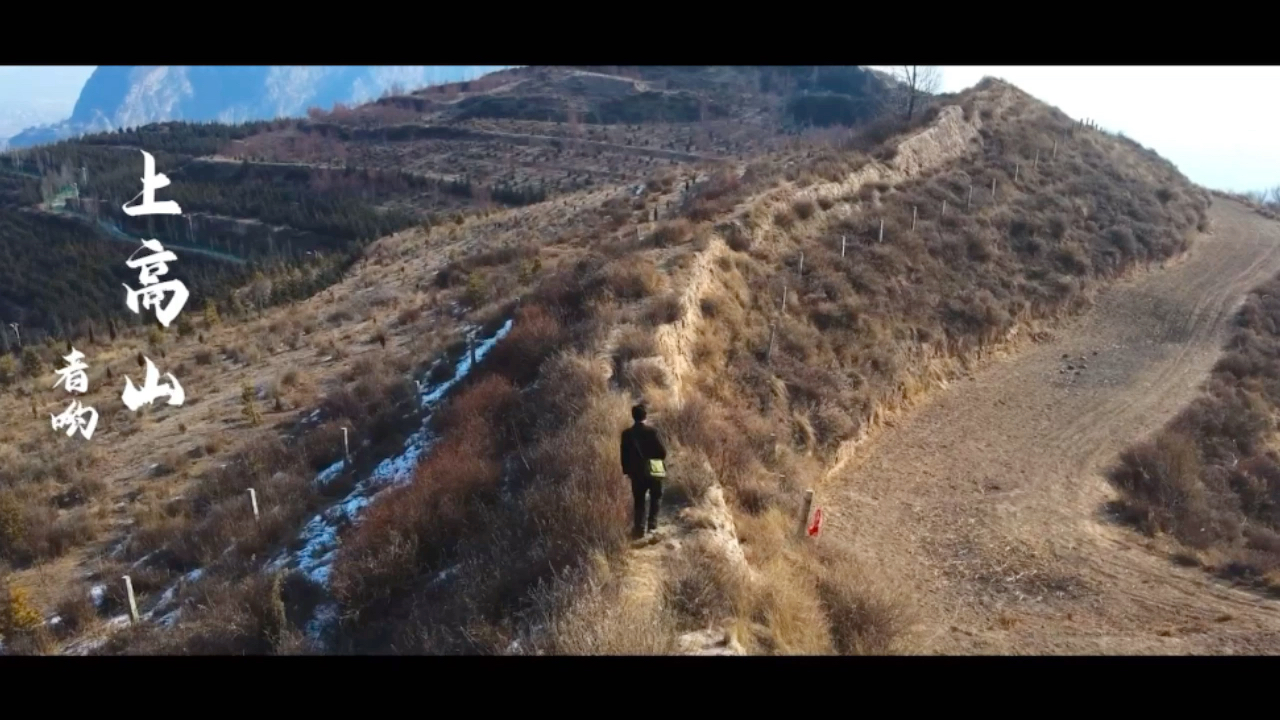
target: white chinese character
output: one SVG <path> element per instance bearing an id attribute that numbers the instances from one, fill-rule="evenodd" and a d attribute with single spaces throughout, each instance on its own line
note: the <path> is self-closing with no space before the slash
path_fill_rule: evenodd
<path id="1" fill-rule="evenodd" d="M 91 439 L 98 420 L 98 414 L 95 408 L 84 406 L 77 400 L 73 400 L 70 406 L 61 415 L 55 416 L 51 415 L 52 428 L 56 431 L 67 427 L 67 436 L 71 438 L 78 429 L 86 440 Z"/>
<path id="2" fill-rule="evenodd" d="M 126 388 L 122 395 L 122 400 L 125 406 L 131 411 L 135 411 L 145 404 L 149 404 L 159 397 L 169 397 L 168 404 L 172 406 L 181 406 L 185 398 L 183 389 L 172 373 L 166 373 L 167 378 L 171 381 L 171 385 L 159 385 L 159 372 L 150 359 L 144 357 L 146 368 L 145 380 L 142 389 L 137 389 L 126 375 Z"/>
<path id="3" fill-rule="evenodd" d="M 143 249 L 152 250 L 152 254 L 142 258 L 134 259 L 138 251 L 135 250 L 126 263 L 128 267 L 135 269 L 141 268 L 140 281 L 143 285 L 151 285 L 158 282 L 157 276 L 167 274 L 168 270 L 167 263 L 177 261 L 177 256 L 170 251 L 165 250 L 158 240 L 142 240 Z"/>
<path id="4" fill-rule="evenodd" d="M 139 313 L 138 296 L 142 297 L 142 308 L 150 309 L 155 307 L 157 320 L 166 328 L 179 313 L 190 295 L 182 281 L 175 280 L 148 286 L 140 290 L 134 290 L 127 285 L 123 285 L 127 289 L 126 304 L 132 312 Z M 162 304 L 166 291 L 173 293 L 167 305 Z"/>
<path id="5" fill-rule="evenodd" d="M 163 174 L 155 174 L 155 158 L 147 151 L 141 151 L 144 157 L 144 176 L 142 180 L 145 189 L 129 202 L 134 202 L 140 195 L 143 199 L 141 204 L 132 207 L 127 202 L 123 207 L 124 212 L 130 216 L 157 214 L 169 214 L 180 215 L 182 211 L 179 205 L 174 201 L 155 202 L 155 190 L 166 187 L 170 184 L 170 180 Z"/>
<path id="6" fill-rule="evenodd" d="M 87 376 L 84 371 L 88 366 L 82 361 L 85 356 L 73 347 L 71 353 L 63 358 L 69 363 L 67 368 L 56 370 L 59 379 L 55 381 L 53 388 L 65 382 L 65 389 L 69 392 L 86 393 L 88 386 Z"/>
<path id="7" fill-rule="evenodd" d="M 142 307 L 147 309 L 156 308 L 156 316 L 163 326 L 168 327 L 174 318 L 180 313 L 189 297 L 189 292 L 184 283 L 178 280 L 173 280 L 161 283 L 156 276 L 168 273 L 168 262 L 176 261 L 176 255 L 164 249 L 157 240 L 142 240 L 143 247 L 153 253 L 135 260 L 136 250 L 126 264 L 132 269 L 141 269 L 140 280 L 145 288 L 136 291 L 124 283 L 127 292 L 126 305 L 135 313 L 139 312 L 138 298 L 142 295 Z M 167 304 L 163 304 L 165 292 L 171 292 L 172 296 Z"/>

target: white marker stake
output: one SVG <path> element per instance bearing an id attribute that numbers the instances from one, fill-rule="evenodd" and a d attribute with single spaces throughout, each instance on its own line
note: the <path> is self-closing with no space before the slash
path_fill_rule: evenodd
<path id="1" fill-rule="evenodd" d="M 911 230 L 914 232 L 916 228 L 917 218 L 917 213 L 918 209 L 917 206 L 913 206 L 913 214 Z"/>
<path id="2" fill-rule="evenodd" d="M 348 430 L 345 426 L 344 428 L 342 428 L 344 439 L 344 459 L 346 464 L 350 465 L 350 459 L 348 439 Z"/>
<path id="3" fill-rule="evenodd" d="M 883 237 L 884 223 L 882 218 L 879 225 L 878 242 L 883 242 Z"/>
<path id="4" fill-rule="evenodd" d="M 847 239 L 846 236 L 842 236 L 841 257 L 845 257 Z"/>
<path id="5" fill-rule="evenodd" d="M 804 260 L 804 254 L 802 251 L 799 256 L 799 261 L 798 274 L 803 276 Z"/>
<path id="6" fill-rule="evenodd" d="M 256 498 L 256 491 L 251 487 L 248 492 L 250 497 L 252 509 L 255 521 L 258 522 L 260 518 L 258 506 Z"/>
<path id="7" fill-rule="evenodd" d="M 136 600 L 130 577 L 127 575 L 122 577 L 125 584 L 129 606 L 131 622 L 137 624 L 140 620 L 139 614 L 137 608 Z"/>

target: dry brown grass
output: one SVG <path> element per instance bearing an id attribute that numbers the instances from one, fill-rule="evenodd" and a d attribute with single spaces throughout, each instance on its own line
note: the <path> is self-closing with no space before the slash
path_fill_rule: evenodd
<path id="1" fill-rule="evenodd" d="M 716 329 L 700 338 L 693 353 L 710 361 L 692 380 L 702 391 L 662 424 L 684 449 L 708 458 L 716 480 L 726 488 L 740 525 L 795 515 L 799 489 L 813 482 L 834 449 L 866 428 L 879 408 L 898 406 L 922 392 L 935 358 L 961 360 L 1001 342 L 1013 327 L 1086 308 L 1091 287 L 1140 263 L 1162 260 L 1185 248 L 1186 234 L 1202 224 L 1206 202 L 1169 166 L 1121 143 L 1111 147 L 1092 139 L 1060 152 L 1057 165 L 1022 173 L 1016 186 L 1005 169 L 1009 148 L 1021 154 L 1059 134 L 1069 122 L 1051 112 L 1015 120 L 990 118 L 988 152 L 954 169 L 892 187 L 874 184 L 840 200 L 855 207 L 827 219 L 838 203 L 823 206 L 801 200 L 758 213 L 744 223 L 771 240 L 766 244 L 738 240 L 746 233 L 728 234 L 737 257 L 720 265 L 718 281 L 700 304 Z M 761 652 L 900 652 L 907 632 L 909 603 L 857 565 L 848 551 L 757 550 L 750 559 L 762 577 L 742 619 Z M 970 212 L 963 211 L 969 181 L 979 188 L 993 177 L 1004 190 L 994 199 L 978 195 Z M 704 587 L 686 593 L 723 615 L 727 601 Z M 771 362 L 763 362 L 769 323 L 778 324 Z M 1084 221 L 1065 198 L 1083 199 L 1090 220 Z M 776 309 L 783 283 L 789 290 L 786 316 Z M 842 234 L 851 240 L 845 259 L 838 256 Z M 944 220 L 936 215 L 943 198 L 952 209 Z M 912 206 L 922 209 L 915 233 L 911 229 Z M 1125 173 L 1110 172 L 1112 162 L 1128 162 Z M 702 623 L 710 610 L 685 613 Z M 795 259 L 805 255 L 805 273 L 800 276 Z M 882 217 L 886 242 L 875 242 Z M 699 576 L 718 577 L 704 567 Z"/>
<path id="2" fill-rule="evenodd" d="M 112 636 L 95 654 L 110 655 L 138 655 L 179 654 L 184 655 L 305 654 L 310 650 L 297 626 L 306 616 L 301 610 L 306 603 L 305 590 L 298 589 L 302 580 L 277 573 L 253 575 L 240 582 L 205 582 L 198 585 L 189 597 L 193 606 L 197 608 L 188 619 L 170 631 L 151 625 L 140 625 Z"/>
<path id="3" fill-rule="evenodd" d="M 654 326 L 673 323 L 681 319 L 682 307 L 678 296 L 673 293 L 669 293 L 654 298 L 648 303 L 642 316 L 647 323 Z"/>
<path id="4" fill-rule="evenodd" d="M 814 654 L 877 655 L 908 653 L 916 649 L 911 631 L 915 615 L 913 599 L 882 570 L 874 570 L 859 559 L 857 550 L 820 538 L 816 540 L 797 540 L 794 516 L 775 508 L 756 515 L 738 515 L 735 522 L 750 565 L 758 570 L 758 580 L 739 601 L 736 622 L 739 638 L 750 650 L 771 654 Z"/>
<path id="5" fill-rule="evenodd" d="M 235 576 L 291 541 L 314 508 L 332 499 L 307 487 L 309 478 L 340 455 L 342 423 L 356 431 L 351 443 L 373 455 L 396 443 L 414 419 L 405 420 L 405 403 L 414 393 L 405 356 L 412 352 L 415 360 L 432 357 L 457 324 L 453 319 L 439 320 L 439 306 L 453 300 L 449 295 L 415 296 L 424 314 L 436 313 L 430 338 L 411 325 L 390 327 L 361 308 L 386 305 L 379 295 L 365 298 L 357 276 L 331 291 L 294 307 L 272 309 L 255 318 L 225 313 L 223 323 L 195 335 L 165 338 L 165 359 L 146 349 L 146 333 L 123 327 L 115 343 L 98 342 L 90 354 L 90 391 L 83 401 L 98 408 L 102 417 L 92 442 L 53 434 L 37 420 L 6 425 L 0 439 L 0 493 L 11 492 L 20 507 L 14 542 L 0 542 L 0 555 L 13 555 L 17 581 L 40 577 L 38 601 L 44 614 L 52 614 L 76 575 L 118 544 L 131 561 L 160 550 L 143 564 L 157 572 L 156 584 L 136 587 L 144 609 L 177 573 L 214 561 L 209 573 Z M 188 393 L 183 408 L 151 408 L 135 415 L 124 410 L 118 396 L 124 373 L 140 381 L 134 357 L 141 349 L 151 353 L 163 371 L 175 371 Z M 30 398 L 35 398 L 38 412 L 60 412 L 66 403 L 52 387 L 52 372 L 16 388 L 27 394 L 0 394 L 0 409 L 10 416 L 31 418 Z M 231 478 L 220 466 L 235 467 L 269 435 L 285 438 L 288 448 L 275 451 L 280 460 L 259 464 L 262 470 Z M 266 392 L 258 403 L 268 427 L 250 428 L 239 420 L 238 389 L 245 381 Z M 388 346 L 374 363 L 352 337 L 372 337 L 376 322 L 382 322 Z M 318 406 L 330 415 L 327 425 L 299 432 L 292 422 Z M 253 524 L 245 494 L 250 482 L 257 490 L 264 521 Z M 383 277 L 381 293 L 416 280 L 401 273 Z M 323 313 L 331 294 L 351 310 Z M 351 361 L 361 361 L 361 376 L 344 383 Z M 327 315 L 334 325 L 325 328 L 314 320 Z M 347 484 L 339 479 L 329 492 L 341 492 Z"/>
<path id="6" fill-rule="evenodd" d="M 656 247 L 665 248 L 683 244 L 692 239 L 694 231 L 693 225 L 689 220 L 682 218 L 674 220 L 661 222 L 649 238 L 649 242 Z"/>
<path id="7" fill-rule="evenodd" d="M 696 535 L 682 549 L 673 566 L 666 568 L 664 601 L 679 622 L 678 630 L 691 631 L 713 626 L 741 614 L 741 609 L 749 602 L 750 588 L 749 580 L 739 567 L 725 561 L 722 554 Z"/>
<path id="8" fill-rule="evenodd" d="M 674 654 L 676 650 L 677 624 L 674 615 L 661 603 L 643 602 L 622 594 L 620 584 L 609 573 L 607 560 L 598 557 L 588 568 L 540 586 L 533 594 L 536 619 L 532 623 L 541 630 L 535 641 L 516 651 L 563 655 L 642 655 L 649 656 Z"/>
<path id="9" fill-rule="evenodd" d="M 406 369 L 437 354 L 415 344 L 428 332 L 454 342 L 452 308 L 474 323 L 516 316 L 514 330 L 454 394 L 434 425 L 441 438 L 411 484 L 380 497 L 343 540 L 332 588 L 345 613 L 338 649 L 359 652 L 503 652 L 537 614 L 558 619 L 552 647 L 564 651 L 666 652 L 673 628 L 727 620 L 750 649 L 771 653 L 900 652 L 907 605 L 843 549 L 821 550 L 788 537 L 802 489 L 818 476 L 835 449 L 867 427 L 876 411 L 920 393 L 932 359 L 970 357 L 1027 319 L 1050 318 L 1085 307 L 1093 283 L 1182 250 L 1185 232 L 1203 221 L 1203 202 L 1175 171 L 1120 143 L 1089 138 L 1061 148 L 1058 160 L 1012 184 L 1008 164 L 1062 132 L 1065 118 L 1048 112 L 989 121 L 985 155 L 893 188 L 871 186 L 820 202 L 759 200 L 784 178 L 801 185 L 837 179 L 868 162 L 860 150 L 780 154 L 753 163 L 742 176 L 717 168 L 646 238 L 621 215 L 635 204 L 610 190 L 412 233 L 379 244 L 343 284 L 302 305 L 208 329 L 203 347 L 184 337 L 166 340 L 169 360 L 203 372 L 224 391 L 201 398 L 203 407 L 112 423 L 113 469 L 124 477 L 122 457 L 161 455 L 174 440 L 154 436 L 181 421 L 215 458 L 200 458 L 138 509 L 138 529 L 125 545 L 130 560 L 156 549 L 171 573 L 213 562 L 206 605 L 162 646 L 193 651 L 272 652 L 291 645 L 275 608 L 280 592 L 259 587 L 255 565 L 288 542 L 310 513 L 325 502 L 305 481 L 333 457 L 335 428 L 350 423 L 369 458 L 385 454 L 401 440 Z M 610 606 L 616 590 L 602 574 L 623 553 L 631 499 L 617 466 L 617 439 L 634 396 L 656 396 L 672 379 L 646 358 L 653 328 L 681 321 L 680 281 L 715 227 L 731 247 L 698 307 L 709 321 L 694 332 L 695 371 L 684 379 L 687 403 L 654 421 L 672 440 L 679 493 L 693 503 L 715 483 L 724 486 L 758 582 L 744 585 L 711 554 L 696 551 L 671 571 L 674 584 L 662 609 Z M 236 422 L 236 387 L 269 382 L 297 369 L 299 386 L 313 387 L 329 424 L 286 443 Z M 610 385 L 596 355 L 619 322 L 647 325 L 621 334 Z M 969 181 L 981 188 L 994 177 L 1003 189 L 995 203 L 977 195 L 972 212 L 961 212 Z M 257 487 L 270 519 L 254 525 L 243 494 Z M 128 632 L 114 650 L 156 648 L 157 638 Z M 125 366 L 144 338 L 129 338 L 114 359 Z M 893 154 L 867 134 L 859 141 L 882 159 Z M 786 316 L 776 310 L 782 284 L 790 289 Z M 777 323 L 776 347 L 765 362 L 770 323 Z M 910 231 L 911 206 L 922 208 L 917 231 Z M 935 217 L 943 197 L 956 214 Z M 850 238 L 848 257 L 839 259 L 840 237 Z M 14 398 L 0 410 L 30 412 Z M 657 189 L 680 187 L 655 175 Z M 873 241 L 882 217 L 886 241 Z M 284 323 L 285 312 L 311 321 Z M 582 606 L 561 602 L 576 593 Z M 805 252 L 803 276 L 794 261 Z"/>
<path id="10" fill-rule="evenodd" d="M 1123 509 L 1129 520 L 1148 533 L 1168 533 L 1192 551 L 1209 551 L 1226 559 L 1211 565 L 1221 574 L 1279 592 L 1280 544 L 1280 466 L 1274 410 L 1280 406 L 1280 381 L 1275 370 L 1280 354 L 1280 276 L 1253 291 L 1237 314 L 1237 328 L 1206 386 L 1206 392 L 1170 422 L 1154 439 L 1126 449 L 1108 475 L 1111 481 L 1123 494 Z"/>
<path id="11" fill-rule="evenodd" d="M 913 650 L 912 626 L 917 616 L 910 596 L 903 588 L 894 584 L 883 570 L 875 571 L 859 560 L 857 550 L 820 540 L 814 549 L 818 561 L 815 570 L 818 594 L 826 615 L 834 650 L 841 655 L 880 655 L 904 653 Z"/>

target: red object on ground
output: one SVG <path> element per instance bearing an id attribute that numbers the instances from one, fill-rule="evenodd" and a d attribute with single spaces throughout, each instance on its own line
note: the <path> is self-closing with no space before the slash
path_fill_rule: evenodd
<path id="1" fill-rule="evenodd" d="M 808 527 L 807 532 L 808 536 L 812 537 L 817 536 L 821 529 L 822 517 L 822 512 L 821 507 L 815 510 L 812 524 Z"/>

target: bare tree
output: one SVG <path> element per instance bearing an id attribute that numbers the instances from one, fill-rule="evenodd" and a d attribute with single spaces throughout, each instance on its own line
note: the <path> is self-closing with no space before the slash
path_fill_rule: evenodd
<path id="1" fill-rule="evenodd" d="M 252 301 L 260 313 L 261 313 L 271 297 L 273 286 L 271 280 L 265 277 L 260 272 L 255 274 L 253 281 L 249 288 L 249 294 Z"/>
<path id="2" fill-rule="evenodd" d="M 941 86 L 941 70 L 936 66 L 902 66 L 894 69 L 893 77 L 906 88 L 907 94 L 906 119 L 909 123 L 913 116 L 919 97 L 937 92 Z"/>
<path id="3" fill-rule="evenodd" d="M 1280 209 L 1280 185 L 1272 188 L 1255 191 L 1250 191 L 1243 193 L 1246 198 L 1256 204 L 1273 208 Z"/>
<path id="4" fill-rule="evenodd" d="M 569 133 L 572 137 L 580 137 L 582 133 L 580 116 L 580 112 L 575 107 L 568 107 L 566 110 L 566 123 L 568 127 Z"/>

